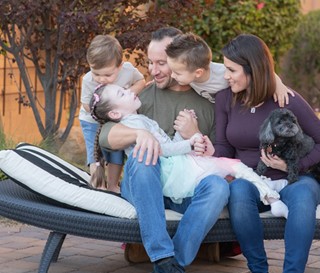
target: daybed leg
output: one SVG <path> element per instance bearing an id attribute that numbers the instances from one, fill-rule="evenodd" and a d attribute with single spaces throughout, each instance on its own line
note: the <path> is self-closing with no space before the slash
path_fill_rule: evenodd
<path id="1" fill-rule="evenodd" d="M 66 236 L 66 234 L 55 232 L 50 232 L 44 249 L 42 255 L 40 262 L 38 273 L 47 273 L 51 262 L 56 262 L 58 258 L 62 245 Z"/>

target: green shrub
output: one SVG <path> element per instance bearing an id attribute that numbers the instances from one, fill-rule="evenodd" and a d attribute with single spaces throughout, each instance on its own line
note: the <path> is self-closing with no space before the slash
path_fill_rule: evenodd
<path id="1" fill-rule="evenodd" d="M 286 68 L 284 72 L 284 76 L 288 81 L 290 86 L 296 90 L 315 108 L 320 108 L 320 52 L 319 48 L 320 44 L 320 10 L 316 10 L 304 15 L 298 27 L 293 40 L 293 45 L 286 58 Z"/>
<path id="2" fill-rule="evenodd" d="M 225 44 L 240 33 L 251 33 L 260 37 L 266 42 L 270 49 L 276 62 L 278 62 L 280 58 L 290 47 L 292 37 L 295 31 L 301 16 L 301 5 L 299 0 L 248 0 L 244 1 L 232 0 L 203 0 L 199 1 L 204 7 L 201 17 L 194 16 L 190 23 L 190 29 L 195 32 L 206 40 L 212 49 L 214 61 L 222 61 L 221 50 Z"/>

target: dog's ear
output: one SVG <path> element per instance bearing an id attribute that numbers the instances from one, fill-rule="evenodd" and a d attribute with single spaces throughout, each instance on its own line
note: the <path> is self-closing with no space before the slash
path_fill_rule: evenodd
<path id="1" fill-rule="evenodd" d="M 265 120 L 261 126 L 259 134 L 259 137 L 260 143 L 264 144 L 267 143 L 269 144 L 274 142 L 275 137 L 273 132 L 271 123 L 269 118 Z"/>

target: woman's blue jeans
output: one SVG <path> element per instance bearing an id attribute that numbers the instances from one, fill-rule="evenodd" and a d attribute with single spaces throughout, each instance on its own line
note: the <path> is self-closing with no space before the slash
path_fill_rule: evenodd
<path id="1" fill-rule="evenodd" d="M 285 242 L 285 256 L 283 268 L 283 273 L 304 273 L 315 230 L 316 214 L 316 208 L 319 203 L 320 195 L 320 186 L 311 176 L 300 176 L 298 181 L 285 187 L 280 193 L 281 199 L 288 207 L 289 211 L 288 218 L 286 222 L 284 238 Z M 232 226 L 239 242 L 243 253 L 247 260 L 250 271 L 254 273 L 268 273 L 268 267 L 267 258 L 263 242 L 263 229 L 258 212 L 264 210 L 269 206 L 265 206 L 260 202 L 259 193 L 256 187 L 248 181 L 241 179 L 236 179 L 230 185 L 230 189 L 229 210 Z"/>
<path id="2" fill-rule="evenodd" d="M 143 244 L 152 262 L 167 257 L 174 256 L 180 265 L 185 266 L 191 263 L 194 259 L 197 253 L 201 243 L 206 235 L 216 222 L 221 212 L 228 202 L 229 194 L 229 184 L 223 179 L 216 176 L 209 176 L 202 180 L 196 188 L 193 197 L 185 199 L 181 204 L 172 203 L 170 199 L 163 197 L 160 176 L 160 163 L 146 166 L 144 162 L 140 163 L 130 155 L 125 165 L 123 181 L 121 183 L 121 195 L 131 203 L 136 208 Z M 174 237 L 170 238 L 166 228 L 165 209 L 166 207 L 184 214 L 180 222 Z"/>

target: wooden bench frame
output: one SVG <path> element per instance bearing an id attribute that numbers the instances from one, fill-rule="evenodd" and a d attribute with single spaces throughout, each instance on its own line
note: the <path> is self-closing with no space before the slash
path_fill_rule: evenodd
<path id="1" fill-rule="evenodd" d="M 56 262 L 65 238 L 67 234 L 84 237 L 103 240 L 112 241 L 134 243 L 141 243 L 139 227 L 137 220 L 126 219 L 107 216 L 76 209 L 50 200 L 33 193 L 27 190 L 8 179 L 0 182 L 0 215 L 24 223 L 49 230 L 50 232 L 40 261 L 38 273 L 47 273 L 51 262 Z M 236 241 L 229 219 L 219 219 L 218 221 L 205 238 L 203 243 Z M 264 227 L 264 238 L 268 240 L 277 239 L 283 239 L 285 224 L 286 219 L 281 218 L 270 217 L 261 219 Z M 167 221 L 167 228 L 170 235 L 173 236 L 180 221 Z M 317 226 L 314 238 L 320 240 L 320 219 L 317 219 Z"/>

